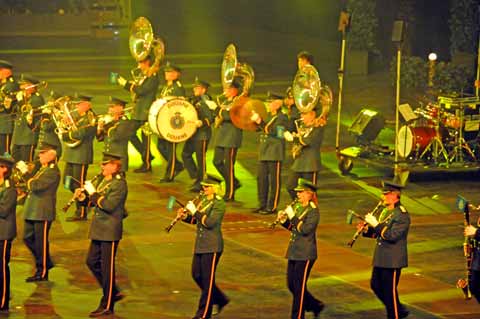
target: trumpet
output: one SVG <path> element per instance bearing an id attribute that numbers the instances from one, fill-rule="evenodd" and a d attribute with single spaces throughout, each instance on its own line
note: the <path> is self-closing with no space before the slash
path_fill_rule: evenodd
<path id="1" fill-rule="evenodd" d="M 365 229 L 368 225 L 369 224 L 365 221 L 364 217 L 356 213 L 352 210 L 349 210 L 347 217 L 347 223 L 351 225 L 353 217 L 354 216 L 358 218 L 363 221 L 363 222 L 356 232 L 354 234 L 351 239 L 347 244 L 349 247 L 353 247 L 354 244 L 359 236 Z M 376 206 L 373 210 L 368 213 L 371 214 L 375 214 L 379 211 L 384 208 L 384 205 L 383 200 L 380 200 Z"/>
<path id="2" fill-rule="evenodd" d="M 278 212 L 278 216 L 276 220 L 272 223 L 269 226 L 270 229 L 275 229 L 276 225 L 282 222 L 283 216 L 283 214 L 286 208 L 285 209 Z M 297 198 L 294 200 L 288 205 L 285 207 L 291 206 L 293 207 L 299 203 L 299 199 Z"/>
<path id="3" fill-rule="evenodd" d="M 101 114 L 96 116 L 96 120 L 98 125 L 101 126 L 108 126 L 108 125 L 116 120 L 115 116 L 121 117 L 125 115 L 130 115 L 130 114 L 133 110 L 133 105 L 132 107 L 128 107 L 123 109 L 123 110 L 124 111 L 119 114 L 113 114 L 109 112 L 105 114 Z"/>
<path id="4" fill-rule="evenodd" d="M 171 230 L 180 219 L 182 219 L 182 216 L 177 215 L 165 229 L 165 230 L 168 234 Z M 205 195 L 203 191 L 201 191 L 192 201 L 195 205 L 196 206 L 197 206 L 202 202 L 205 197 Z M 186 211 L 185 206 L 185 205 L 176 199 L 175 200 L 175 201 L 183 210 L 184 213 Z"/>
<path id="5" fill-rule="evenodd" d="M 66 213 L 73 204 L 76 200 L 77 201 L 81 202 L 85 200 L 87 195 L 86 196 L 85 189 L 82 187 L 80 188 L 81 192 L 77 194 L 75 191 L 73 195 L 71 198 L 67 203 L 62 209 L 62 211 Z M 90 180 L 91 183 L 95 182 L 95 181 L 104 174 L 100 173 L 99 173 Z"/>

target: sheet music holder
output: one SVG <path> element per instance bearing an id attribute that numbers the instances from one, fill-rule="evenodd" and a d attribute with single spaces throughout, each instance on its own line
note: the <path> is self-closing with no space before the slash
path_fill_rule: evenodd
<path id="1" fill-rule="evenodd" d="M 400 104 L 398 108 L 399 110 L 399 111 L 406 122 L 410 122 L 418 119 L 418 117 L 416 113 L 414 113 L 414 112 L 408 103 L 404 103 L 406 104 Z"/>

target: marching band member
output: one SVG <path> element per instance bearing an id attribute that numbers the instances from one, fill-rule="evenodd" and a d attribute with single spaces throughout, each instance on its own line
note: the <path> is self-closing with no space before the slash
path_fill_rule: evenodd
<path id="1" fill-rule="evenodd" d="M 157 147 L 162 156 L 167 163 L 166 171 L 164 176 L 159 182 L 173 182 L 174 178 L 184 169 L 183 164 L 177 159 L 176 148 L 178 143 L 170 142 L 165 139 L 161 136 L 158 136 Z M 177 66 L 173 64 L 167 63 L 164 69 L 164 73 L 166 84 L 161 91 L 160 98 L 177 97 L 185 97 L 185 90 L 180 81 L 181 69 Z"/>
<path id="2" fill-rule="evenodd" d="M 78 129 L 63 133 L 62 137 L 64 148 L 64 159 L 66 163 L 64 171 L 64 181 L 68 175 L 72 177 L 72 181 L 69 187 L 72 193 L 84 183 L 86 179 L 89 164 L 93 163 L 93 143 L 96 133 L 96 118 L 91 108 L 91 103 L 92 97 L 84 95 L 78 95 L 79 102 L 76 105 L 75 114 L 71 113 Z M 81 221 L 87 219 L 87 211 L 86 207 L 77 202 L 74 216 L 68 217 L 66 221 Z"/>
<path id="3" fill-rule="evenodd" d="M 207 92 L 210 85 L 208 82 L 202 81 L 197 78 L 196 77 L 193 89 L 194 94 L 190 101 L 194 106 L 198 114 L 197 129 L 196 133 L 186 141 L 182 153 L 182 157 L 184 165 L 188 172 L 191 178 L 196 178 L 190 190 L 193 192 L 198 192 L 202 189 L 200 184 L 203 178 L 206 174 L 206 155 L 207 149 L 212 132 L 211 129 L 214 119 L 214 112 L 207 104 L 205 100 L 211 100 L 211 99 Z M 193 153 L 196 154 L 196 165 L 193 159 Z"/>
<path id="4" fill-rule="evenodd" d="M 25 221 L 24 232 L 24 242 L 35 258 L 36 270 L 34 275 L 26 279 L 27 282 L 48 281 L 48 272 L 54 265 L 50 257 L 49 246 L 49 231 L 52 223 L 55 219 L 56 213 L 56 203 L 57 189 L 60 182 L 60 172 L 56 162 L 56 152 L 54 146 L 46 143 L 41 146 L 39 156 L 41 167 L 32 178 L 29 179 L 26 184 L 28 192 L 24 206 L 24 217 Z"/>
<path id="5" fill-rule="evenodd" d="M 12 71 L 13 67 L 11 63 L 4 60 L 0 60 L 0 98 L 1 96 L 0 105 L 0 154 L 10 153 L 12 135 L 14 126 L 14 115 L 16 100 L 15 94 L 19 90 L 19 86 L 15 79 L 14 79 Z"/>
<path id="6" fill-rule="evenodd" d="M 295 121 L 299 119 L 300 119 L 301 115 L 300 111 L 298 109 L 295 104 L 292 87 L 288 87 L 285 93 L 284 102 L 284 109 L 282 110 L 287 116 L 289 120 L 289 124 L 287 130 L 291 132 L 295 132 L 296 130 Z"/>
<path id="7" fill-rule="evenodd" d="M 41 94 L 37 91 L 37 86 L 40 82 L 39 80 L 30 75 L 22 74 L 20 82 L 21 93 L 16 97 L 19 101 L 19 109 L 16 116 L 12 140 L 12 156 L 16 161 L 33 162 L 34 158 L 34 153 L 38 139 L 39 133 L 39 116 L 33 116 L 33 110 L 45 104 L 45 101 Z"/>
<path id="8" fill-rule="evenodd" d="M 117 154 L 121 156 L 122 165 L 122 169 L 125 173 L 128 169 L 128 142 L 131 136 L 131 133 L 134 128 L 135 123 L 127 119 L 124 114 L 124 108 L 127 102 L 118 98 L 110 97 L 110 102 L 107 115 L 99 119 L 97 127 L 97 139 L 104 142 L 104 152 Z"/>
<path id="9" fill-rule="evenodd" d="M 259 140 L 259 162 L 257 172 L 257 190 L 259 206 L 255 211 L 261 214 L 275 214 L 280 199 L 281 179 L 281 168 L 285 155 L 285 142 L 283 137 L 283 133 L 288 124 L 288 119 L 286 115 L 281 112 L 283 102 L 280 96 L 271 93 L 270 97 L 273 98 L 268 105 L 269 116 L 265 119 L 260 118 L 259 114 L 255 112 L 252 115 L 251 120 L 257 123 L 261 132 Z"/>
<path id="10" fill-rule="evenodd" d="M 471 273 L 471 277 L 470 282 L 468 286 L 472 295 L 474 296 L 478 303 L 480 303 L 480 248 L 477 243 L 477 245 L 473 245 L 470 249 L 472 249 L 472 259 L 470 267 Z M 480 218 L 477 222 L 477 227 L 471 225 L 466 226 L 464 230 L 464 235 L 471 238 L 476 242 L 480 241 L 480 233 L 477 228 L 480 224 Z"/>
<path id="11" fill-rule="evenodd" d="M 193 319 L 207 318 L 211 318 L 213 305 L 218 307 L 217 314 L 228 304 L 229 300 L 221 290 L 215 285 L 215 274 L 218 263 L 222 254 L 224 245 L 221 227 L 225 211 L 225 204 L 221 196 L 217 196 L 217 190 L 220 186 L 221 178 L 208 174 L 201 182 L 203 190 L 203 196 L 197 204 L 190 201 L 186 204 L 185 208 L 180 208 L 177 212 L 177 218 L 183 218 L 184 222 L 197 225 L 197 233 L 192 264 L 192 277 L 202 291 L 201 294 L 197 311 Z"/>
<path id="12" fill-rule="evenodd" d="M 11 171 L 15 161 L 10 157 L 0 156 L 0 239 L 1 245 L 0 252 L 2 257 L 0 260 L 0 266 L 2 270 L 0 277 L 0 313 L 8 312 L 9 308 L 10 290 L 10 270 L 9 265 L 12 241 L 16 236 L 16 215 L 17 193 L 15 188 L 10 179 Z"/>
<path id="13" fill-rule="evenodd" d="M 392 319 L 404 318 L 408 316 L 409 312 L 404 305 L 400 304 L 397 288 L 402 268 L 408 267 L 407 239 L 410 225 L 410 217 L 405 207 L 401 205 L 400 200 L 402 186 L 388 181 L 383 181 L 383 200 L 386 207 L 382 212 L 378 219 L 371 213 L 365 216 L 365 220 L 368 224 L 368 228 L 364 231 L 363 236 L 368 237 L 375 238 L 377 243 L 374 254 L 373 261 L 373 268 L 371 280 L 371 288 L 375 294 L 385 306 L 387 313 L 387 318 Z M 361 223 L 358 227 L 364 227 Z"/>
<path id="14" fill-rule="evenodd" d="M 54 146 L 57 153 L 57 159 L 61 158 L 62 150 L 62 144 L 56 131 L 57 127 L 52 117 L 51 111 L 47 106 L 42 112 L 39 116 L 39 133 L 37 146 L 35 150 L 35 158 L 38 158 L 39 151 L 40 147 L 43 143 L 47 143 Z M 59 93 L 51 90 L 50 95 L 49 103 L 55 103 L 53 102 L 63 96 Z"/>
<path id="15" fill-rule="evenodd" d="M 122 158 L 119 154 L 115 154 L 104 152 L 101 164 L 102 172 L 102 178 L 97 179 L 94 186 L 93 182 L 86 183 L 84 188 L 88 195 L 87 199 L 90 205 L 94 206 L 94 213 L 91 224 L 89 235 L 91 241 L 86 262 L 88 267 L 103 290 L 103 295 L 100 301 L 98 308 L 90 313 L 90 317 L 99 317 L 113 314 L 115 303 L 124 297 L 116 285 L 115 276 L 115 258 L 119 243 L 122 238 L 123 228 L 123 220 L 127 215 L 125 204 L 128 192 L 126 179 L 121 173 Z M 83 189 L 77 189 L 76 192 L 83 192 Z"/>
<path id="16" fill-rule="evenodd" d="M 135 124 L 131 136 L 130 141 L 135 148 L 142 156 L 142 166 L 139 168 L 134 170 L 135 173 L 140 173 L 151 172 L 151 162 L 153 159 L 150 150 L 150 146 L 151 134 L 146 134 L 145 130 L 141 130 L 141 140 L 137 137 L 137 132 L 147 121 L 150 107 L 155 99 L 159 85 L 158 70 L 158 66 L 154 65 L 154 56 L 151 54 L 143 60 L 138 62 L 138 67 L 145 76 L 143 80 L 138 83 L 134 81 L 128 81 L 124 78 L 120 76 L 117 81 L 119 85 L 135 95 L 133 102 L 136 102 L 133 113 L 130 120 Z M 125 172 L 128 167 L 124 167 Z"/>
<path id="17" fill-rule="evenodd" d="M 278 218 L 284 228 L 291 232 L 290 240 L 286 256 L 288 260 L 287 275 L 287 279 L 288 287 L 293 296 L 291 315 L 291 319 L 304 319 L 306 311 L 313 312 L 315 318 L 319 318 L 319 314 L 323 310 L 324 306 L 323 302 L 315 298 L 307 289 L 307 283 L 310 272 L 317 258 L 316 231 L 320 218 L 319 211 L 317 206 L 316 185 L 307 180 L 300 178 L 297 185 L 294 189 L 297 195 L 298 201 L 294 204 L 289 205 L 286 209 L 278 212 Z"/>
<path id="18" fill-rule="evenodd" d="M 240 94 L 241 85 L 240 78 L 235 77 L 229 87 L 225 89 L 224 93 L 226 100 L 217 109 L 217 115 L 215 119 L 216 129 L 215 145 L 213 163 L 217 170 L 225 180 L 226 186 L 224 198 L 225 201 L 234 201 L 235 192 L 241 185 L 240 181 L 235 176 L 235 172 L 234 168 L 238 149 L 242 143 L 243 131 L 239 128 L 235 127 L 232 122 L 230 116 L 230 109 L 235 100 Z"/>

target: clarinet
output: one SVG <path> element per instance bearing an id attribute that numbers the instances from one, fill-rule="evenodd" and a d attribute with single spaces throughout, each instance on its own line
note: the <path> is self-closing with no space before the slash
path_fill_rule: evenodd
<path id="1" fill-rule="evenodd" d="M 79 189 L 83 190 L 82 191 L 82 193 L 78 196 L 74 193 L 72 197 L 62 209 L 62 211 L 66 213 L 76 200 L 82 201 L 86 198 L 86 194 L 83 192 L 85 191 L 83 187 Z M 92 183 L 96 181 L 98 178 L 102 176 L 102 173 L 99 173 L 93 177 L 91 181 Z"/>
<path id="2" fill-rule="evenodd" d="M 368 225 L 368 224 L 362 217 L 361 219 L 363 220 L 362 227 L 358 229 L 352 237 L 352 239 L 346 244 L 350 247 L 352 247 L 356 241 L 359 236 L 364 230 Z M 383 200 L 379 201 L 377 205 L 370 213 L 375 214 L 379 209 L 383 207 Z M 357 217 L 357 214 L 354 215 Z"/>
<path id="3" fill-rule="evenodd" d="M 176 216 L 171 222 L 164 230 L 165 230 L 168 234 L 171 230 L 180 219 L 182 219 L 182 216 Z M 202 191 L 191 201 L 194 202 L 196 206 L 197 205 L 201 202 L 204 195 L 203 191 Z M 185 206 L 185 205 L 176 199 L 175 200 L 176 202 L 183 210 L 184 213 L 186 211 Z"/>
<path id="4" fill-rule="evenodd" d="M 281 218 L 284 216 L 282 216 L 285 209 L 280 211 L 279 211 L 278 215 L 279 215 L 275 221 L 269 225 L 269 228 L 273 230 L 274 228 L 275 230 L 276 225 L 280 223 L 283 218 Z M 292 209 L 299 201 L 297 197 L 294 201 L 293 201 L 288 205 L 285 207 L 292 206 Z M 280 217 L 281 215 L 282 217 Z"/>

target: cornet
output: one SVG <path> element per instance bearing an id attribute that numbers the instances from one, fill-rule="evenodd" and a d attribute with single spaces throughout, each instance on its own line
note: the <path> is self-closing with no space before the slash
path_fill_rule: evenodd
<path id="1" fill-rule="evenodd" d="M 281 223 L 284 217 L 284 212 L 286 208 L 285 209 L 278 212 L 278 216 L 276 220 L 274 222 L 269 225 L 269 228 L 273 230 L 276 226 L 277 224 Z M 299 199 L 297 198 L 288 205 L 285 207 L 292 206 L 293 209 L 299 202 Z"/>
<path id="2" fill-rule="evenodd" d="M 350 247 L 352 247 L 359 236 L 365 229 L 368 225 L 368 223 L 366 222 L 364 217 L 356 213 L 352 210 L 349 210 L 347 216 L 347 223 L 351 225 L 353 217 L 356 217 L 363 221 L 363 222 L 356 232 L 354 234 L 351 240 L 346 244 Z M 369 212 L 369 214 L 375 214 L 379 211 L 384 208 L 384 204 L 383 200 L 381 200 L 372 211 Z"/>

